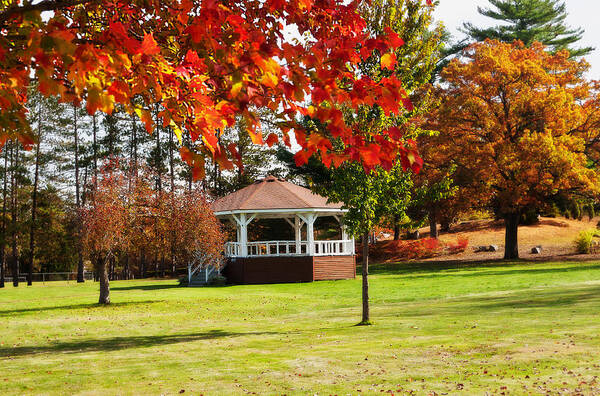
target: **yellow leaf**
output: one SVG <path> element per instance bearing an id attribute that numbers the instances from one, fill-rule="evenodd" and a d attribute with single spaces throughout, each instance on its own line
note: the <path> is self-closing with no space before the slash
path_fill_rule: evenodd
<path id="1" fill-rule="evenodd" d="M 266 72 L 262 77 L 260 81 L 263 85 L 268 86 L 266 87 L 274 88 L 277 86 L 278 82 L 278 77 L 273 74 L 269 72 Z"/>
<path id="2" fill-rule="evenodd" d="M 233 97 L 237 97 L 241 90 L 243 86 L 243 84 L 241 81 L 233 84 L 231 89 L 230 92 L 232 96 Z"/>
<path id="3" fill-rule="evenodd" d="M 180 144 L 182 144 L 182 136 L 183 132 L 179 126 L 172 120 L 170 122 L 170 127 L 173 129 L 174 133 L 178 139 Z"/>

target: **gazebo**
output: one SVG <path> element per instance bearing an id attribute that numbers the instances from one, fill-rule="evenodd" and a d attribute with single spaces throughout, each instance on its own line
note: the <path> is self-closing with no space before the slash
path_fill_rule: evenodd
<path id="1" fill-rule="evenodd" d="M 312 192 L 305 188 L 272 176 L 268 177 L 231 194 L 219 199 L 212 204 L 212 210 L 219 219 L 232 222 L 236 229 L 236 241 L 228 242 L 225 247 L 225 254 L 227 263 L 223 272 L 230 282 L 245 284 L 300 282 L 355 278 L 354 240 L 347 235 L 342 224 L 342 219 L 346 211 L 338 204 L 327 203 L 327 199 Z M 250 241 L 248 231 L 249 225 L 262 219 L 284 219 L 294 232 L 294 240 L 276 240 Z M 341 239 L 331 240 L 315 240 L 315 220 L 323 217 L 331 217 L 337 220 Z"/>

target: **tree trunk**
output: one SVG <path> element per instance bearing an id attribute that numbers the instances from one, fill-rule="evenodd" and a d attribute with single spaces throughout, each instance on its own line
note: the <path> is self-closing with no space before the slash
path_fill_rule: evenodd
<path id="1" fill-rule="evenodd" d="M 451 228 L 451 222 L 448 218 L 444 217 L 443 217 L 441 221 L 441 231 L 446 233 L 450 232 Z"/>
<path id="2" fill-rule="evenodd" d="M 174 133 L 171 127 L 169 130 L 169 157 L 170 179 L 170 192 L 174 192 L 175 186 L 175 182 L 174 161 L 174 141 L 173 137 Z"/>
<path id="3" fill-rule="evenodd" d="M 504 219 L 505 221 L 505 252 L 504 259 L 519 259 L 518 244 L 518 228 L 520 217 L 519 213 L 512 213 L 506 215 Z"/>
<path id="4" fill-rule="evenodd" d="M 95 113 L 92 118 L 93 122 L 93 160 L 94 186 L 94 190 L 96 189 L 97 185 L 98 172 L 97 157 L 98 159 L 97 152 L 97 118 Z"/>
<path id="5" fill-rule="evenodd" d="M 394 241 L 396 241 L 400 240 L 400 234 L 401 234 L 399 222 L 399 217 L 398 215 L 394 215 Z"/>
<path id="6" fill-rule="evenodd" d="M 84 283 L 84 271 L 83 256 L 81 238 L 81 232 L 80 215 L 79 211 L 81 207 L 80 197 L 79 168 L 79 143 L 78 128 L 77 107 L 73 105 L 74 113 L 74 140 L 75 146 L 74 150 L 75 180 L 76 207 L 78 211 L 77 218 L 77 254 L 78 258 L 77 275 L 77 283 Z"/>
<path id="7" fill-rule="evenodd" d="M 103 258 L 105 259 L 99 258 L 99 277 L 100 289 L 99 304 L 110 304 L 110 290 L 108 273 L 107 266 L 108 261 L 109 257 Z"/>
<path id="8" fill-rule="evenodd" d="M 137 130 L 137 126 L 136 121 L 134 115 L 131 116 L 132 128 L 132 132 L 131 153 L 134 178 L 137 179 L 138 173 L 138 147 Z"/>
<path id="9" fill-rule="evenodd" d="M 4 164 L 3 193 L 2 220 L 2 226 L 1 230 L 2 234 L 0 242 L 2 244 L 0 248 L 0 288 L 4 288 L 5 286 L 6 251 L 6 211 L 7 207 L 6 203 L 7 195 L 7 188 L 8 166 L 8 144 L 5 144 L 4 149 Z"/>
<path id="10" fill-rule="evenodd" d="M 368 268 L 369 254 L 369 233 L 365 232 L 362 238 L 362 248 L 363 252 L 362 267 L 362 321 L 358 324 L 363 325 L 370 325 L 369 300 Z"/>
<path id="11" fill-rule="evenodd" d="M 124 273 L 123 279 L 128 280 L 130 279 L 129 257 L 129 252 L 125 253 Z"/>
<path id="12" fill-rule="evenodd" d="M 437 225 L 437 209 L 434 207 L 432 207 L 429 212 L 430 235 L 430 239 L 431 238 L 437 239 L 439 235 Z"/>
<path id="13" fill-rule="evenodd" d="M 30 230 L 30 239 L 29 243 L 30 253 L 28 267 L 28 277 L 27 282 L 28 286 L 32 285 L 35 242 L 36 217 L 37 211 L 37 196 L 38 192 L 39 170 L 40 144 L 41 142 L 41 127 L 38 133 L 38 142 L 36 146 L 36 149 L 34 181 L 32 196 L 31 221 Z"/>
<path id="14" fill-rule="evenodd" d="M 19 153 L 19 147 L 16 141 L 11 147 L 12 156 L 11 193 L 11 213 L 12 217 L 11 244 L 11 262 L 13 282 L 13 287 L 18 287 L 19 283 L 19 269 L 18 246 L 17 220 L 18 212 L 18 182 L 15 174 L 18 167 Z"/>

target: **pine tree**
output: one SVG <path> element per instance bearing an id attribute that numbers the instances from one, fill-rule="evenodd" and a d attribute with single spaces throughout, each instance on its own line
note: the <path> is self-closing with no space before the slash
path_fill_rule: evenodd
<path id="1" fill-rule="evenodd" d="M 572 29 L 564 23 L 567 16 L 565 2 L 557 0 L 489 0 L 493 8 L 478 7 L 479 13 L 502 23 L 488 28 L 479 28 L 468 22 L 463 24 L 463 32 L 469 36 L 469 41 L 484 41 L 489 38 L 511 43 L 516 40 L 521 40 L 527 47 L 537 41 L 549 47 L 553 51 L 568 49 L 572 57 L 587 56 L 594 48 L 590 47 L 576 48 L 571 46 L 582 39 L 584 32 L 582 28 Z"/>

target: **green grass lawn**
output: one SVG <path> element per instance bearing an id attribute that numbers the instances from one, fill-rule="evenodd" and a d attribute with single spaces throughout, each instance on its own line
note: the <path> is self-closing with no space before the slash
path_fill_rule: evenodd
<path id="1" fill-rule="evenodd" d="M 411 265 L 376 268 L 371 278 L 372 316 L 375 326 L 355 327 L 360 318 L 360 280 L 297 284 L 203 288 L 178 288 L 175 281 L 113 281 L 111 293 L 112 306 L 97 307 L 98 285 L 89 281 L 83 285 L 56 283 L 0 290 L 0 394 L 178 394 L 274 394 L 378 394 L 382 392 L 428 394 L 529 394 L 533 393 L 600 394 L 600 282 L 600 263 L 511 264 L 507 265 L 484 264 L 461 268 Z"/>

